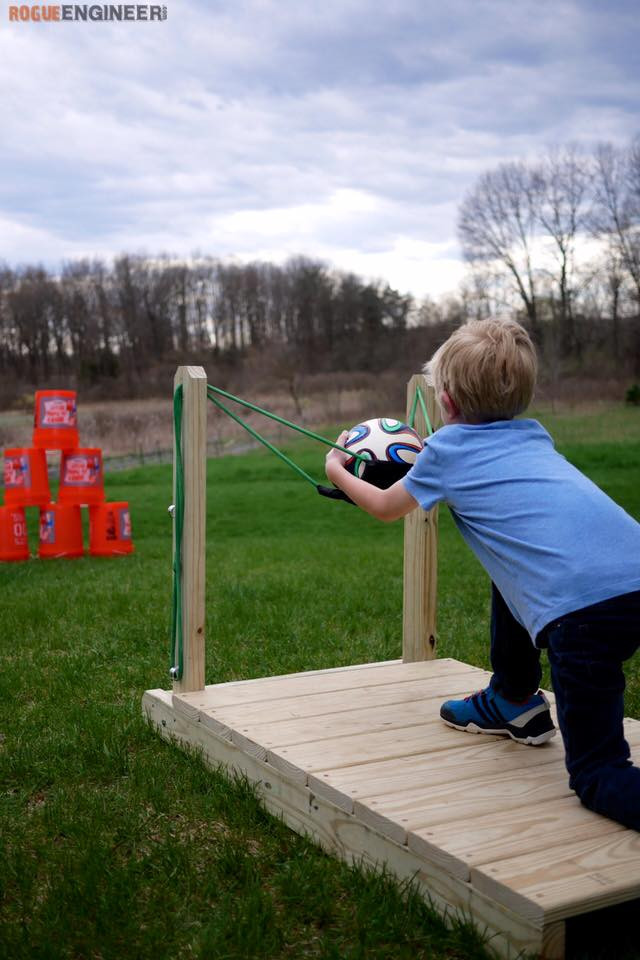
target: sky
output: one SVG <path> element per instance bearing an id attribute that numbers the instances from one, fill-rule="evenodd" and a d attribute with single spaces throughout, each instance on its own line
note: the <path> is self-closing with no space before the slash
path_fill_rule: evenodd
<path id="1" fill-rule="evenodd" d="M 537 159 L 550 147 L 571 142 L 589 148 L 603 140 L 623 145 L 640 132 L 640 8 L 635 0 L 389 0 L 385 5 L 353 0 L 165 0 L 167 19 L 160 22 L 11 22 L 7 0 L 0 0 L 0 256 L 7 264 L 41 263 L 55 271 L 65 260 L 124 253 L 281 261 L 301 253 L 416 295 L 437 298 L 455 290 L 465 270 L 456 236 L 457 208 L 481 173 L 511 159 Z"/>

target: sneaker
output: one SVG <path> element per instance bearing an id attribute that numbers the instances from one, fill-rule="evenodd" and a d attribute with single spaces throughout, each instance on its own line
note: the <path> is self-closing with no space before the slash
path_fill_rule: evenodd
<path id="1" fill-rule="evenodd" d="M 514 703 L 507 700 L 488 687 L 462 700 L 449 700 L 441 706 L 440 715 L 446 724 L 456 729 L 474 733 L 497 734 L 509 735 L 515 742 L 531 745 L 539 745 L 553 737 L 556 731 L 551 717 L 549 703 L 542 690 L 520 703 Z"/>

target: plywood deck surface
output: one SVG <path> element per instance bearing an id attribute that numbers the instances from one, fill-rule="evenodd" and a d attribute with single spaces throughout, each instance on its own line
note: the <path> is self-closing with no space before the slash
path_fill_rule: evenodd
<path id="1" fill-rule="evenodd" d="M 414 870 L 437 905 L 479 914 L 490 928 L 507 928 L 506 940 L 498 952 L 535 945 L 521 930 L 540 930 L 539 951 L 545 956 L 563 956 L 562 936 L 552 937 L 566 918 L 640 897 L 640 834 L 584 809 L 568 787 L 560 735 L 540 747 L 521 746 L 504 737 L 476 736 L 449 729 L 438 717 L 442 700 L 463 696 L 486 685 L 490 674 L 450 658 L 418 663 L 391 662 L 208 686 L 204 691 L 173 696 L 162 691 L 147 691 L 144 709 L 158 727 L 203 749 L 209 759 L 244 771 L 271 796 L 268 806 L 298 829 L 307 831 L 329 847 L 328 831 L 347 847 L 351 859 L 389 860 L 392 869 Z M 626 732 L 637 761 L 640 756 L 640 721 L 626 720 Z"/>

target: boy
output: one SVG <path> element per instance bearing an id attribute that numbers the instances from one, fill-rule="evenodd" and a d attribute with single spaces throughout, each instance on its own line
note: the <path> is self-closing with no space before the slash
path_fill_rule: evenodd
<path id="1" fill-rule="evenodd" d="M 438 350 L 429 365 L 444 424 L 427 442 L 407 476 L 384 491 L 350 474 L 344 467 L 346 455 L 334 449 L 327 455 L 326 476 L 364 510 L 384 522 L 399 519 L 418 505 L 427 510 L 440 501 L 446 502 L 461 533 L 487 571 L 492 581 L 491 656 L 493 675 L 488 688 L 462 700 L 447 701 L 440 710 L 443 721 L 459 730 L 504 734 L 523 744 L 541 744 L 555 734 L 547 700 L 540 691 L 540 650 L 547 647 L 570 784 L 585 806 L 640 831 L 640 768 L 632 766 L 623 732 L 623 663 L 640 646 L 640 524 L 555 451 L 549 434 L 535 420 L 513 419 L 527 408 L 534 391 L 537 365 L 534 347 L 525 329 L 515 322 L 490 320 L 465 323 Z"/>

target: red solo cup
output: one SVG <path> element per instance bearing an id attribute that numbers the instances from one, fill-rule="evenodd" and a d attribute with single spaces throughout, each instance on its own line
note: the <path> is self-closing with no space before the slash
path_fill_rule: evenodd
<path id="1" fill-rule="evenodd" d="M 58 503 L 70 503 L 80 505 L 93 505 L 104 501 L 104 493 L 102 451 L 97 448 L 78 448 L 78 449 L 62 451 L 60 467 L 60 482 L 58 496 Z"/>
<path id="2" fill-rule="evenodd" d="M 38 554 L 40 558 L 76 557 L 84 555 L 81 510 L 79 506 L 71 504 L 56 504 L 50 503 L 40 511 L 39 547 Z"/>
<path id="3" fill-rule="evenodd" d="M 128 554 L 134 551 L 131 527 L 130 515 L 128 502 L 106 502 L 89 508 L 90 522 L 90 536 L 89 553 L 93 556 L 108 556 Z"/>
<path id="4" fill-rule="evenodd" d="M 0 506 L 0 562 L 10 562 L 23 561 L 29 559 L 29 554 L 27 530 L 24 508 L 20 506 L 6 506 Z"/>
<path id="5" fill-rule="evenodd" d="M 35 393 L 34 427 L 33 434 L 33 446 L 50 450 L 59 449 L 63 450 L 79 447 L 79 437 L 77 423 L 77 415 L 76 392 L 69 390 L 42 390 Z"/>
<path id="6" fill-rule="evenodd" d="M 36 448 L 13 448 L 4 450 L 4 471 L 5 505 L 10 506 L 42 506 L 48 504 L 51 498 L 50 494 L 45 450 Z"/>

